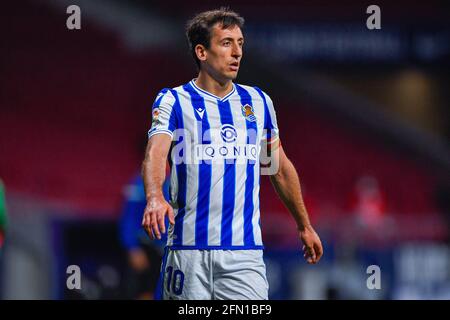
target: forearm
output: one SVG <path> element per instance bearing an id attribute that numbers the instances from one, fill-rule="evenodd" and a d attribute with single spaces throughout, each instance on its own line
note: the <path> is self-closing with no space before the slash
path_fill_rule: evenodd
<path id="1" fill-rule="evenodd" d="M 302 196 L 300 182 L 297 172 L 291 161 L 286 159 L 277 174 L 270 176 L 270 179 L 277 193 L 296 221 L 298 229 L 302 230 L 306 227 L 310 226 L 310 223 L 307 211 Z"/>
<path id="2" fill-rule="evenodd" d="M 142 172 L 146 197 L 147 201 L 152 198 L 159 197 L 163 197 L 163 185 L 165 180 L 166 170 L 166 166 L 167 154 L 161 151 L 156 144 L 149 143 L 146 151 L 146 155 L 142 165 Z"/>

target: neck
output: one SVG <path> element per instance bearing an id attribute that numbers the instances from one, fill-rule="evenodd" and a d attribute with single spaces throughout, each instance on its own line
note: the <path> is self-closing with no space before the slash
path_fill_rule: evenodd
<path id="1" fill-rule="evenodd" d="M 216 79 L 207 73 L 201 70 L 196 80 L 195 79 L 195 84 L 200 88 L 218 97 L 222 98 L 228 94 L 232 89 L 232 80 L 226 80 L 223 82 Z"/>

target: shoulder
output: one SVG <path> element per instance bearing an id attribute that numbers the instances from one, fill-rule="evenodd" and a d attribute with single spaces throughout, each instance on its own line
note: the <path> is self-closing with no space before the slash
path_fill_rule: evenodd
<path id="1" fill-rule="evenodd" d="M 162 88 L 157 94 L 154 102 L 157 103 L 161 102 L 164 98 L 165 99 L 173 97 L 173 95 L 170 88 Z"/>
<path id="2" fill-rule="evenodd" d="M 157 94 L 155 98 L 154 103 L 155 106 L 160 105 L 164 105 L 164 104 L 172 106 L 175 102 L 180 94 L 182 94 L 183 89 L 183 85 L 171 88 L 167 87 L 160 90 Z"/>
<path id="3" fill-rule="evenodd" d="M 255 98 L 265 100 L 265 101 L 270 100 L 270 96 L 264 91 L 258 87 L 257 86 L 253 86 L 241 84 L 236 84 L 236 86 L 237 88 L 242 90 L 242 89 L 248 92 Z"/>
<path id="4" fill-rule="evenodd" d="M 182 96 L 188 95 L 188 93 L 186 90 L 186 88 L 187 84 L 183 84 L 178 86 L 170 88 L 167 87 L 160 90 L 157 96 L 156 101 L 160 96 L 169 97 L 174 100 L 179 97 Z"/>
<path id="5" fill-rule="evenodd" d="M 174 88 L 165 87 L 160 90 L 156 96 L 155 101 L 163 97 L 172 97 L 175 95 L 173 94 Z"/>

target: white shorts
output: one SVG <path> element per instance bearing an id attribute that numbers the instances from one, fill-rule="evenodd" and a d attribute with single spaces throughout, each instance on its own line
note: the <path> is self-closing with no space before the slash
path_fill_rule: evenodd
<path id="1" fill-rule="evenodd" d="M 268 300 L 268 285 L 265 265 L 263 259 L 263 250 L 172 250 L 167 248 L 162 264 L 159 290 L 162 290 L 162 299 L 169 300 L 241 300 Z"/>

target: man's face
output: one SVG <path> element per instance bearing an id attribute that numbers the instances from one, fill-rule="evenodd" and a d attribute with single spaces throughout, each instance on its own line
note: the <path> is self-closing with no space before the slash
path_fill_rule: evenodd
<path id="1" fill-rule="evenodd" d="M 232 26 L 226 29 L 221 28 L 220 24 L 216 24 L 212 29 L 210 43 L 210 48 L 206 49 L 205 58 L 203 66 L 213 77 L 220 81 L 234 80 L 237 76 L 242 56 L 242 50 L 244 41 L 241 29 L 237 26 Z"/>

